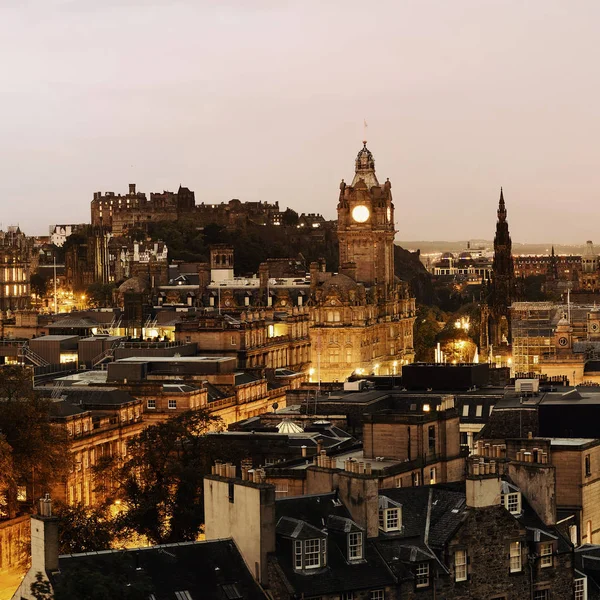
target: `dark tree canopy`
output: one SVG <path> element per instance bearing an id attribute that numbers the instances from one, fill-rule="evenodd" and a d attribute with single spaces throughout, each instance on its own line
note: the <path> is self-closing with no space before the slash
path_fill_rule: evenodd
<path id="1" fill-rule="evenodd" d="M 2 434 L 0 441 L 0 460 L 7 470 L 3 482 L 6 487 L 7 509 L 10 517 L 15 515 L 16 509 L 17 486 L 22 485 L 26 486 L 35 498 L 48 491 L 52 485 L 66 473 L 70 459 L 68 435 L 65 428 L 50 421 L 50 400 L 41 397 L 33 388 L 32 373 L 30 369 L 22 367 L 5 366 L 0 369 L 0 430 Z"/>

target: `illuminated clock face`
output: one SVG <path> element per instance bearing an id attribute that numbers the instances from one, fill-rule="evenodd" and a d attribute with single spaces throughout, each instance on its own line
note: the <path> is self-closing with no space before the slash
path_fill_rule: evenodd
<path id="1" fill-rule="evenodd" d="M 352 217 L 356 222 L 360 223 L 364 223 L 369 219 L 370 213 L 368 208 L 364 205 L 357 205 L 352 211 Z"/>
<path id="2" fill-rule="evenodd" d="M 391 209 L 389 206 L 387 209 L 387 218 L 388 222 L 391 221 Z"/>
<path id="3" fill-rule="evenodd" d="M 559 345 L 563 347 L 568 345 L 568 339 L 565 337 L 560 337 L 558 341 Z"/>

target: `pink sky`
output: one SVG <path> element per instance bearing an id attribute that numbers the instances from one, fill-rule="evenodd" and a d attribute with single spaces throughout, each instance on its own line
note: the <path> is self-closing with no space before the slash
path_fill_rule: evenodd
<path id="1" fill-rule="evenodd" d="M 596 225 L 599 220 L 600 73 L 597 44 L 600 4 L 595 0 L 442 0 L 438 1 L 270 0 L 27 0 L 0 3 L 0 47 L 2 82 L 0 94 L 0 219 L 3 227 L 17 222 L 29 233 L 45 233 L 50 223 L 89 221 L 89 203 L 95 190 L 124 193 L 131 181 L 142 191 L 176 190 L 180 183 L 196 191 L 196 201 L 263 200 L 334 218 L 340 179 L 352 179 L 354 158 L 361 146 L 363 117 L 369 122 L 368 137 L 380 180 L 392 179 L 400 239 L 492 238 L 500 184 L 504 187 L 511 231 L 515 241 L 600 242 Z"/>

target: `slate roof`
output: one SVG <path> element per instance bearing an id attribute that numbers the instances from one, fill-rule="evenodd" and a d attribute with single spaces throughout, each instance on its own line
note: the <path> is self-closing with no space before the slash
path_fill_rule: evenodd
<path id="1" fill-rule="evenodd" d="M 93 388 L 89 386 L 78 387 L 65 387 L 60 391 L 70 403 L 85 406 L 94 406 L 98 407 L 103 406 L 117 407 L 138 401 L 126 391 L 113 388 Z"/>
<path id="2" fill-rule="evenodd" d="M 353 563 L 348 562 L 346 548 L 340 546 L 337 536 L 345 537 L 346 530 L 363 531 L 352 519 L 348 510 L 343 506 L 335 493 L 276 499 L 277 534 L 292 538 L 294 533 L 311 532 L 310 538 L 327 536 L 327 567 L 301 572 L 294 571 L 292 560 L 292 552 L 277 552 L 275 560 L 279 566 L 285 578 L 298 597 L 303 595 L 309 597 L 324 595 L 338 594 L 348 591 L 381 589 L 395 584 L 395 578 L 370 540 L 365 542 L 363 560 Z"/>
<path id="3" fill-rule="evenodd" d="M 587 575 L 587 582 L 588 600 L 596 600 L 600 598 L 600 545 L 585 544 L 575 549 L 575 569 L 581 573 Z M 577 572 L 574 577 L 578 577 Z"/>
<path id="4" fill-rule="evenodd" d="M 60 572 L 52 575 L 53 583 L 60 579 L 61 575 L 70 571 L 83 568 L 108 575 L 120 573 L 126 586 L 128 581 L 149 580 L 155 600 L 177 600 L 176 592 L 187 591 L 191 600 L 232 600 L 236 598 L 247 600 L 265 600 L 266 597 L 252 577 L 241 555 L 231 539 L 206 542 L 189 542 L 126 550 L 119 550 L 60 556 L 59 561 Z"/>

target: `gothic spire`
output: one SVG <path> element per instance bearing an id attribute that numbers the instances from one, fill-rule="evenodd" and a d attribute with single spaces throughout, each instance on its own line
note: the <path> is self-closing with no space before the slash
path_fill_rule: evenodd
<path id="1" fill-rule="evenodd" d="M 503 188 L 501 187 L 499 203 L 498 210 L 498 220 L 501 221 L 505 221 L 507 216 L 507 212 L 506 210 L 505 203 L 503 195 Z"/>

